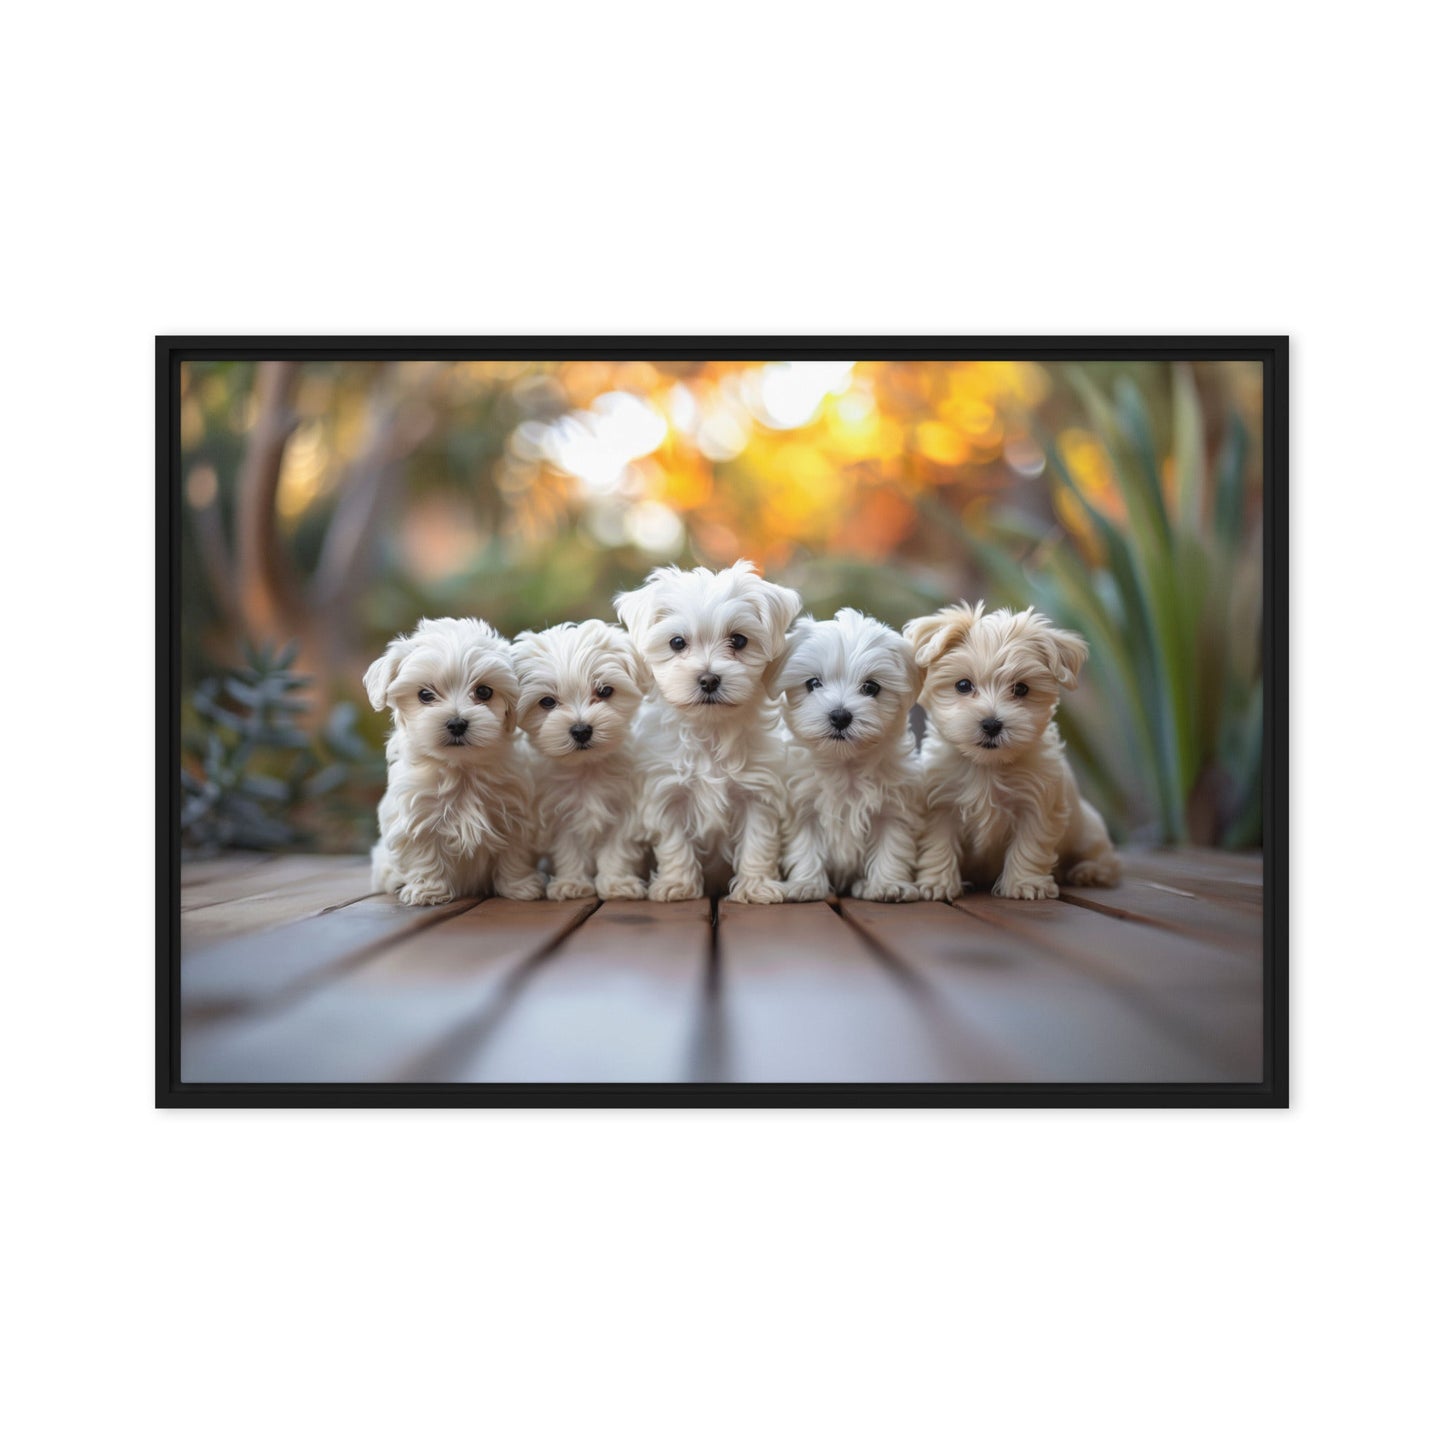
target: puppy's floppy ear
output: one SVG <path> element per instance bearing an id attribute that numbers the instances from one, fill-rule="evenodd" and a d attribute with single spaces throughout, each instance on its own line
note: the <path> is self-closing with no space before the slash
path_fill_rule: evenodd
<path id="1" fill-rule="evenodd" d="M 390 643 L 381 657 L 370 665 L 363 677 L 363 686 L 374 710 L 381 711 L 387 707 L 387 694 L 399 671 L 402 661 L 411 648 L 413 637 L 401 634 Z"/>
<path id="2" fill-rule="evenodd" d="M 782 680 L 785 670 L 797 647 L 811 632 L 816 625 L 815 620 L 810 615 L 796 618 L 791 631 L 785 638 L 783 646 L 766 666 L 763 676 L 763 685 L 768 696 L 776 699 L 784 690 Z"/>
<path id="3" fill-rule="evenodd" d="M 523 674 L 526 665 L 536 659 L 540 651 L 537 641 L 537 634 L 529 629 L 516 634 L 509 644 L 509 649 L 513 666 L 518 678 L 520 688 Z"/>
<path id="4" fill-rule="evenodd" d="M 924 673 L 941 657 L 964 641 L 972 630 L 982 612 L 983 604 L 979 603 L 976 607 L 958 606 L 948 607 L 928 616 L 911 620 L 903 627 L 903 635 L 912 650 L 915 663 Z"/>
<path id="5" fill-rule="evenodd" d="M 655 600 L 657 585 L 655 572 L 644 585 L 630 592 L 618 593 L 614 598 L 614 606 L 620 621 L 634 642 L 640 645 L 643 637 L 656 618 Z"/>
<path id="6" fill-rule="evenodd" d="M 921 693 L 923 678 L 923 671 L 913 657 L 909 648 L 904 646 L 902 660 L 906 678 L 906 706 L 911 707 L 918 702 Z"/>
<path id="7" fill-rule="evenodd" d="M 1085 639 L 1076 633 L 1046 625 L 1042 632 L 1040 640 L 1047 666 L 1052 674 L 1065 689 L 1075 689 L 1078 684 L 1078 674 L 1088 655 L 1088 645 Z"/>
<path id="8" fill-rule="evenodd" d="M 803 604 L 800 594 L 789 588 L 759 578 L 754 591 L 754 596 L 763 626 L 768 635 L 770 650 L 775 655 L 784 649 L 784 641 L 789 627 L 801 612 Z M 752 569 L 752 563 L 735 565 Z"/>
<path id="9" fill-rule="evenodd" d="M 518 642 L 534 634 L 524 632 L 510 642 L 503 639 L 506 655 L 502 668 L 492 672 L 494 692 L 503 702 L 502 724 L 505 734 L 509 735 L 515 732 L 517 725 L 517 707 L 521 693 L 521 680 L 517 669 L 518 655 Z"/>
<path id="10" fill-rule="evenodd" d="M 651 683 L 650 670 L 633 640 L 622 628 L 610 628 L 610 644 L 620 663 L 638 690 L 645 695 Z"/>

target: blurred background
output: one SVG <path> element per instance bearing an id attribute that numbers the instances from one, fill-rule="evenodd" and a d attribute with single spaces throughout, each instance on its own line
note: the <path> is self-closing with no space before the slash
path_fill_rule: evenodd
<path id="1" fill-rule="evenodd" d="M 659 563 L 722 565 L 744 556 L 800 592 L 817 617 L 852 604 L 894 625 L 953 601 L 1035 606 L 1088 638 L 1092 656 L 1059 718 L 1082 784 L 1122 842 L 1259 846 L 1262 721 L 1261 366 L 1242 362 L 587 362 L 191 363 L 181 367 L 183 846 L 194 856 L 227 847 L 363 850 L 372 842 L 387 720 L 367 707 L 360 676 L 388 639 L 425 616 L 480 614 L 506 633 L 613 612 L 610 599 Z"/>

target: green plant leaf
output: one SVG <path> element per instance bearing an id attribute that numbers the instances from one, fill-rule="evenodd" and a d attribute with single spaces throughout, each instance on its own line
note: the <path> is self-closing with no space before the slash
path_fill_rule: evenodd
<path id="1" fill-rule="evenodd" d="M 1219 543 L 1226 551 L 1233 552 L 1238 546 L 1243 532 L 1244 512 L 1244 477 L 1248 448 L 1248 432 L 1242 420 L 1236 415 L 1231 415 L 1216 464 L 1214 518 L 1214 532 Z"/>
<path id="2" fill-rule="evenodd" d="M 1173 417 L 1173 455 L 1175 464 L 1178 502 L 1177 515 L 1182 526 L 1199 536 L 1203 531 L 1206 466 L 1204 426 L 1201 404 L 1192 368 L 1188 362 L 1174 362 L 1171 371 L 1171 394 Z"/>

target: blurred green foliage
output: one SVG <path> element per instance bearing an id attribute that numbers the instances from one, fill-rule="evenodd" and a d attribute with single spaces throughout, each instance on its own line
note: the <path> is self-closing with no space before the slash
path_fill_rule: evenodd
<path id="1" fill-rule="evenodd" d="M 368 751 L 355 729 L 357 710 L 349 701 L 334 705 L 315 734 L 302 726 L 310 707 L 301 695 L 311 680 L 292 671 L 298 647 L 293 643 L 279 649 L 247 648 L 247 664 L 223 676 L 204 679 L 190 696 L 190 724 L 183 742 L 182 847 L 189 856 L 206 856 L 227 848 L 260 849 L 295 847 L 312 841 L 303 821 L 329 795 L 367 769 Z"/>
<path id="2" fill-rule="evenodd" d="M 1082 366 L 1068 369 L 1106 454 L 1125 508 L 1123 518 L 1111 518 L 1083 488 L 1053 437 L 1039 436 L 1058 503 L 1071 500 L 1082 514 L 1090 546 L 1079 548 L 1057 527 L 1004 507 L 993 512 L 986 528 L 971 531 L 942 509 L 930 508 L 987 577 L 991 596 L 1019 608 L 1032 604 L 1090 640 L 1092 669 L 1114 707 L 1103 727 L 1064 708 L 1060 722 L 1071 747 L 1115 810 L 1142 781 L 1152 799 L 1158 841 L 1183 842 L 1194 836 L 1236 847 L 1256 843 L 1260 837 L 1263 682 L 1260 670 L 1262 579 L 1259 550 L 1245 545 L 1243 479 L 1248 439 L 1242 420 L 1232 416 L 1212 468 L 1206 455 L 1199 397 L 1189 368 L 1177 365 L 1171 373 L 1171 450 L 1164 453 L 1139 386 L 1126 373 L 1106 393 Z"/>

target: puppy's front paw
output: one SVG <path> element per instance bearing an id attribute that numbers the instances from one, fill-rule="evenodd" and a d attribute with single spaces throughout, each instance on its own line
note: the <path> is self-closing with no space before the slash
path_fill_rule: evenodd
<path id="1" fill-rule="evenodd" d="M 1051 876 L 1024 876 L 1006 880 L 1001 878 L 992 891 L 999 897 L 1021 900 L 1034 900 L 1057 899 L 1059 895 L 1058 885 Z"/>
<path id="2" fill-rule="evenodd" d="M 703 897 L 702 877 L 657 876 L 647 889 L 647 897 L 654 902 L 684 901 Z"/>
<path id="3" fill-rule="evenodd" d="M 553 901 L 566 901 L 593 897 L 597 895 L 592 883 L 585 879 L 569 879 L 555 878 L 546 885 L 546 897 Z"/>
<path id="4" fill-rule="evenodd" d="M 785 899 L 792 902 L 822 901 L 830 895 L 831 889 L 827 878 L 823 876 L 789 879 L 784 885 Z"/>
<path id="5" fill-rule="evenodd" d="M 498 880 L 495 887 L 496 894 L 500 897 L 520 901 L 534 901 L 544 897 L 545 885 L 540 873 L 532 873 L 517 879 L 505 880 Z"/>
<path id="6" fill-rule="evenodd" d="M 1115 887 L 1120 882 L 1121 868 L 1117 855 L 1111 853 L 1100 857 L 1082 860 L 1072 865 L 1067 874 L 1067 881 L 1071 886 L 1096 887 Z"/>
<path id="7" fill-rule="evenodd" d="M 407 884 L 400 889 L 398 896 L 401 903 L 408 906 L 434 906 L 452 901 L 454 894 L 445 884 L 437 880 L 418 880 Z"/>
<path id="8" fill-rule="evenodd" d="M 788 895 L 783 884 L 776 880 L 763 878 L 745 879 L 739 878 L 734 880 L 728 894 L 729 899 L 735 902 L 750 904 L 773 904 L 787 901 Z"/>
<path id="9" fill-rule="evenodd" d="M 918 898 L 925 901 L 937 901 L 948 902 L 962 895 L 966 891 L 962 878 L 956 875 L 919 877 L 917 888 Z"/>
<path id="10" fill-rule="evenodd" d="M 921 894 L 919 887 L 903 880 L 873 880 L 861 879 L 851 887 L 851 895 L 857 899 L 893 903 L 919 901 Z"/>
<path id="11" fill-rule="evenodd" d="M 639 900 L 648 897 L 648 888 L 641 879 L 627 875 L 598 875 L 595 891 L 601 899 L 628 899 Z"/>

